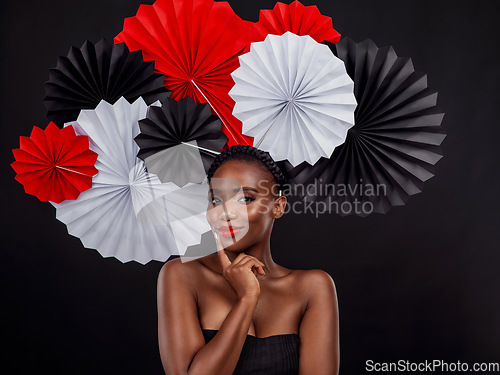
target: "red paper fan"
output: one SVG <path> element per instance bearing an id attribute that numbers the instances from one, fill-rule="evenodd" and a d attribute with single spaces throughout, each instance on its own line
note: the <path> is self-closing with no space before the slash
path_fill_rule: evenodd
<path id="1" fill-rule="evenodd" d="M 309 35 L 319 43 L 326 41 L 333 43 L 339 42 L 341 36 L 333 27 L 333 23 L 332 18 L 322 15 L 316 6 L 305 6 L 298 1 L 295 1 L 289 5 L 277 2 L 273 10 L 261 10 L 258 22 L 254 24 L 251 30 L 251 41 L 256 42 L 263 41 L 268 34 L 281 35 L 289 31 L 300 36 Z"/>
<path id="2" fill-rule="evenodd" d="M 242 124 L 231 114 L 235 103 L 228 94 L 234 83 L 230 75 L 239 65 L 238 57 L 249 44 L 248 33 L 252 23 L 243 20 L 236 15 L 227 2 L 215 2 L 211 0 L 158 0 L 152 5 L 141 5 L 136 16 L 125 19 L 123 31 L 115 37 L 115 43 L 125 42 L 131 51 L 141 49 L 145 60 L 154 60 L 156 70 L 165 75 L 165 87 L 172 91 L 171 98 L 180 100 L 190 95 L 197 103 L 209 103 L 213 112 L 219 116 L 223 123 L 223 131 L 228 137 L 228 144 L 253 144 L 253 138 L 242 135 Z"/>
<path id="3" fill-rule="evenodd" d="M 11 164 L 17 174 L 16 178 L 24 187 L 26 193 L 34 195 L 42 201 L 51 201 L 55 203 L 60 203 L 65 200 L 78 198 L 80 193 L 92 187 L 92 179 L 99 171 L 94 167 L 98 155 L 89 149 L 89 140 L 87 136 L 77 136 L 72 126 L 59 129 L 52 121 L 45 130 L 34 127 L 30 137 L 20 137 L 20 148 L 12 150 L 16 161 Z"/>

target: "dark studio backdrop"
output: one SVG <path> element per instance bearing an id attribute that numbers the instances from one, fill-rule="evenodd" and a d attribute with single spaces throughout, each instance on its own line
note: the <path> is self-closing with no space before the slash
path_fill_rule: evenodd
<path id="1" fill-rule="evenodd" d="M 302 1 L 307 5 L 317 4 L 322 13 L 333 17 L 336 30 L 358 42 L 370 37 L 378 46 L 393 45 L 398 55 L 411 57 L 417 70 L 428 73 L 429 86 L 439 92 L 439 105 L 446 113 L 443 125 L 448 135 L 443 144 L 444 157 L 437 165 L 437 175 L 425 184 L 424 192 L 411 198 L 406 206 L 393 208 L 388 214 L 364 218 L 289 214 L 276 222 L 271 245 L 275 260 L 286 267 L 303 269 L 320 268 L 330 273 L 336 282 L 340 310 L 341 374 L 354 375 L 365 373 L 366 360 L 382 362 L 440 360 L 451 362 L 500 362 L 500 288 L 499 193 L 500 130 L 498 116 L 499 92 L 498 7 L 495 1 L 316 1 Z M 139 0 L 31 1 L 5 3 L 1 4 L 0 116 L 3 213 L 2 217 L 1 266 L 2 356 L 0 372 L 4 374 L 163 374 L 157 344 L 156 279 L 162 264 L 156 261 L 143 266 L 133 262 L 124 264 L 113 258 L 102 258 L 98 252 L 83 248 L 80 240 L 69 235 L 64 224 L 56 220 L 54 207 L 25 194 L 9 164 L 14 160 L 11 149 L 19 147 L 19 135 L 29 135 L 34 124 L 43 128 L 49 123 L 45 116 L 43 84 L 59 55 L 66 55 L 72 45 L 80 47 L 86 39 L 96 42 L 103 37 L 111 39 L 121 31 L 124 18 L 136 14 Z M 260 8 L 273 8 L 275 0 L 229 1 L 235 11 L 243 18 L 256 22 Z"/>

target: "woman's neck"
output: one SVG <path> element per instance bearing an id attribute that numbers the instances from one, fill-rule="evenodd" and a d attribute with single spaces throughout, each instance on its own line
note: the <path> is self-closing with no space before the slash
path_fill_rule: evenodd
<path id="1" fill-rule="evenodd" d="M 259 279 L 263 279 L 279 277 L 283 276 L 285 269 L 277 264 L 273 259 L 271 254 L 270 243 L 270 239 L 262 243 L 258 243 L 242 251 L 247 255 L 253 256 L 265 264 L 264 270 L 267 274 L 263 276 L 259 275 Z M 240 253 L 231 251 L 226 251 L 226 254 L 232 263 Z M 213 254 L 216 256 L 212 257 L 217 261 L 217 268 L 221 273 L 222 271 L 218 262 L 218 254 Z"/>
<path id="2" fill-rule="evenodd" d="M 267 275 L 257 275 L 259 280 L 264 280 L 270 278 L 277 278 L 286 275 L 288 270 L 274 262 L 271 254 L 270 243 L 270 239 L 267 239 L 260 243 L 257 243 L 242 251 L 246 254 L 256 258 L 265 264 L 264 269 Z M 199 259 L 198 261 L 214 272 L 223 275 L 218 253 L 215 253 Z M 232 263 L 241 252 L 231 251 L 226 251 L 226 254 Z"/>

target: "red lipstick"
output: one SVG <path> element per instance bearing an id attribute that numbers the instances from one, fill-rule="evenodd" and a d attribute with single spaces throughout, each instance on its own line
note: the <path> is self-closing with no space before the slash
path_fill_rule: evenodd
<path id="1" fill-rule="evenodd" d="M 220 226 L 222 227 L 218 227 L 217 230 L 222 236 L 227 237 L 231 237 L 243 229 L 243 227 L 227 226 Z"/>

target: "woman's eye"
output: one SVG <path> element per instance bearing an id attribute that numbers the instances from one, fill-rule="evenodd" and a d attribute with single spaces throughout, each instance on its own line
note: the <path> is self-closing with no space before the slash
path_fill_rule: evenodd
<path id="1" fill-rule="evenodd" d="M 251 196 L 243 196 L 245 197 L 241 197 L 238 201 L 246 203 L 248 203 L 255 200 L 255 198 Z"/>
<path id="2" fill-rule="evenodd" d="M 238 202 L 246 204 L 256 199 L 254 198 L 256 197 L 248 196 L 244 196 L 237 199 Z M 208 197 L 208 202 L 214 205 L 220 204 L 221 202 L 222 201 L 218 198 L 214 197 Z"/>

